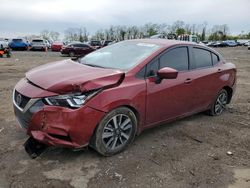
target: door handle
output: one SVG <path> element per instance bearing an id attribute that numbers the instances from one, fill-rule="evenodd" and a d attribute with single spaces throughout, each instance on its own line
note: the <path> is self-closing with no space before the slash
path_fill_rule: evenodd
<path id="1" fill-rule="evenodd" d="M 222 69 L 218 69 L 218 71 L 216 72 L 221 73 L 222 71 Z"/>
<path id="2" fill-rule="evenodd" d="M 187 78 L 184 82 L 186 84 L 188 84 L 192 82 L 192 79 L 191 78 Z"/>

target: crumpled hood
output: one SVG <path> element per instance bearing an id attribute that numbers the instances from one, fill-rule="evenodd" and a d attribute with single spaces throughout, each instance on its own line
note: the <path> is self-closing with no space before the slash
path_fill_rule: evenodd
<path id="1" fill-rule="evenodd" d="M 110 87 L 112 87 L 120 83 L 124 77 L 125 74 L 122 72 L 117 70 L 94 67 L 89 66 L 78 63 L 71 60 L 65 60 L 56 62 L 43 65 L 33 69 L 26 73 L 26 78 L 33 84 L 46 90 L 57 93 L 62 94 L 72 92 L 79 92 L 77 91 L 83 92 L 95 89 Z"/>

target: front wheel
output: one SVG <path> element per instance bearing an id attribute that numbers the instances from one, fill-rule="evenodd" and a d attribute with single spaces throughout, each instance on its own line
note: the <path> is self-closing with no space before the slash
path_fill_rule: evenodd
<path id="1" fill-rule="evenodd" d="M 129 108 L 123 107 L 121 107 L 114 110 L 113 110 L 106 115 L 100 123 L 97 128 L 92 142 L 93 147 L 95 148 L 97 152 L 105 156 L 110 156 L 118 153 L 124 150 L 134 139 L 136 131 L 137 125 L 137 119 L 134 113 Z"/>
<path id="2" fill-rule="evenodd" d="M 228 99 L 228 92 L 224 89 L 222 89 L 219 93 L 210 110 L 209 111 L 209 115 L 216 116 L 220 115 L 225 110 Z"/>

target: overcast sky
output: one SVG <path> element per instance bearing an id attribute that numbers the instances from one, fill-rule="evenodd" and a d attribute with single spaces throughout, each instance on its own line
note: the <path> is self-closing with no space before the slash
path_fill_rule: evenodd
<path id="1" fill-rule="evenodd" d="M 142 25 L 149 22 L 156 23 L 164 23 L 171 24 L 177 20 L 182 20 L 190 24 L 201 24 L 206 21 L 209 27 L 219 24 L 228 24 L 231 34 L 239 34 L 241 31 L 250 32 L 250 0 L 177 0 L 173 1 L 167 0 L 0 0 L 0 37 L 12 37 L 21 36 L 29 34 L 39 34 L 41 30 L 47 29 L 57 31 L 63 34 L 65 29 L 72 27 L 78 27 L 82 26 L 86 27 L 89 32 L 92 33 L 101 28 L 105 29 L 111 25 Z"/>

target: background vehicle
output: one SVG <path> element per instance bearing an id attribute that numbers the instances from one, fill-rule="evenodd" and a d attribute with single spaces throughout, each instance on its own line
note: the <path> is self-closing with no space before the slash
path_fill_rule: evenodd
<path id="1" fill-rule="evenodd" d="M 221 55 L 212 49 L 193 43 L 161 39 L 145 39 L 124 41 L 102 48 L 79 59 L 75 62 L 71 59 L 46 65 L 33 69 L 26 74 L 27 79 L 23 79 L 16 85 L 13 96 L 14 110 L 19 123 L 22 127 L 27 128 L 27 133 L 33 139 L 48 145 L 80 148 L 89 144 L 101 154 L 107 156 L 113 155 L 125 149 L 142 130 L 200 112 L 206 111 L 213 116 L 219 115 L 225 110 L 225 106 L 231 101 L 236 82 L 236 69 L 234 64 L 225 62 Z"/>
<path id="2" fill-rule="evenodd" d="M 158 35 L 154 35 L 149 38 L 151 39 L 163 39 L 168 38 L 163 34 L 156 34 Z"/>
<path id="3" fill-rule="evenodd" d="M 196 35 L 192 35 L 184 34 L 179 36 L 178 35 L 177 40 L 184 41 L 186 41 L 198 43 L 199 41 L 197 36 Z"/>
<path id="4" fill-rule="evenodd" d="M 54 42 L 53 44 L 52 42 L 51 49 L 53 51 L 60 51 L 62 48 L 64 44 L 61 42 Z"/>
<path id="5" fill-rule="evenodd" d="M 13 50 L 28 50 L 29 46 L 29 45 L 26 40 L 19 38 L 15 38 L 17 39 L 12 39 L 10 43 L 9 42 L 9 47 Z"/>
<path id="6" fill-rule="evenodd" d="M 248 50 L 250 50 L 250 45 L 248 45 Z"/>
<path id="7" fill-rule="evenodd" d="M 81 43 L 71 43 L 66 46 L 63 46 L 61 50 L 61 54 L 65 55 L 69 55 L 71 57 L 78 56 L 82 56 L 87 54 L 95 50 L 94 48 L 87 44 Z"/>
<path id="8" fill-rule="evenodd" d="M 102 44 L 100 40 L 91 40 L 89 43 L 89 45 L 96 49 L 98 49 L 102 47 Z"/>
<path id="9" fill-rule="evenodd" d="M 48 50 L 49 49 L 51 48 L 51 44 L 48 40 L 44 40 L 45 44 Z"/>
<path id="10" fill-rule="evenodd" d="M 227 44 L 227 46 L 231 47 L 235 47 L 238 46 L 238 43 L 233 40 L 228 40 L 223 42 Z"/>
<path id="11" fill-rule="evenodd" d="M 249 46 L 250 45 L 250 41 L 246 42 L 245 41 L 244 46 Z"/>
<path id="12" fill-rule="evenodd" d="M 33 39 L 31 42 L 31 46 L 30 50 L 38 50 L 47 51 L 48 50 L 48 46 L 45 40 L 41 39 Z"/>
<path id="13" fill-rule="evenodd" d="M 112 44 L 113 41 L 109 40 L 104 40 L 102 43 L 102 47 L 108 46 L 108 45 Z"/>
<path id="14" fill-rule="evenodd" d="M 0 38 L 0 49 L 4 49 L 10 46 L 9 45 L 8 39 Z"/>

